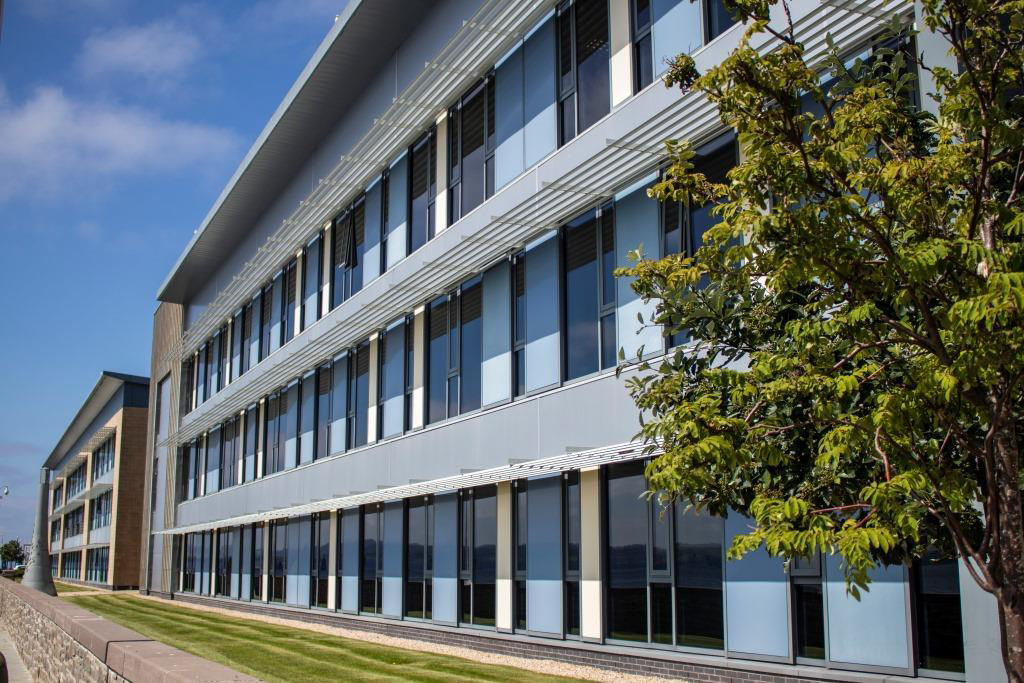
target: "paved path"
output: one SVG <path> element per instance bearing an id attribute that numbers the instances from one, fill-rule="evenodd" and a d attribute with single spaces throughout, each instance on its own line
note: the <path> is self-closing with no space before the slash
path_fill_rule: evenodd
<path id="1" fill-rule="evenodd" d="M 0 628 L 0 653 L 2 653 L 6 661 L 8 672 L 8 683 L 33 683 L 33 679 L 17 651 L 13 642 L 10 638 L 6 630 Z"/>

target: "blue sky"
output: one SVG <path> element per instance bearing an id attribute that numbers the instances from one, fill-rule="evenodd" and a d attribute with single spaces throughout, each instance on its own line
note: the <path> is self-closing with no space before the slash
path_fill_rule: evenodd
<path id="1" fill-rule="evenodd" d="M 149 375 L 151 326 L 157 288 L 251 144 L 343 8 L 346 0 L 273 0 L 160 3 L 123 0 L 7 0 L 0 35 L 0 309 L 6 312 L 0 349 L 0 486 L 10 486 L 12 495 L 0 501 L 0 536 L 30 541 L 39 468 L 104 369 Z"/>

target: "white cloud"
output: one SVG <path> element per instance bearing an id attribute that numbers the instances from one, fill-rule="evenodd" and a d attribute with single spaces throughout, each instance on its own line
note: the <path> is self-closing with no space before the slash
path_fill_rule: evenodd
<path id="1" fill-rule="evenodd" d="M 178 80 L 201 56 L 203 51 L 203 43 L 195 30 L 183 23 L 168 19 L 164 19 L 140 26 L 119 27 L 92 34 L 85 40 L 77 65 L 83 74 L 92 79 L 110 76 L 137 76 L 155 83 Z"/>
<path id="2" fill-rule="evenodd" d="M 220 171 L 225 160 L 237 157 L 241 144 L 237 134 L 227 129 L 189 121 L 169 119 L 140 108 L 109 102 L 75 99 L 56 87 L 40 87 L 22 102 L 12 101 L 0 88 L 0 170 L 0 202 L 16 196 L 48 197 L 59 191 L 64 194 L 80 194 L 112 181 L 141 174 L 215 167 Z"/>

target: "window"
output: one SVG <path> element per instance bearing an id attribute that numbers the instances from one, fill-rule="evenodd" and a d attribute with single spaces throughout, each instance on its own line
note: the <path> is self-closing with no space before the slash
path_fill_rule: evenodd
<path id="1" fill-rule="evenodd" d="M 721 0 L 705 0 L 705 15 L 707 42 L 712 41 L 731 27 L 736 23 L 736 19 L 728 12 Z"/>
<path id="2" fill-rule="evenodd" d="M 316 435 L 316 409 L 317 405 L 316 370 L 308 372 L 304 375 L 298 387 L 299 392 L 298 407 L 298 460 L 299 464 L 311 463 L 315 457 L 316 447 L 315 441 Z"/>
<path id="3" fill-rule="evenodd" d="M 258 442 L 258 408 L 255 404 L 247 408 L 245 414 L 245 428 L 243 442 L 243 461 L 242 482 L 254 481 L 256 477 L 256 467 Z"/>
<path id="4" fill-rule="evenodd" d="M 311 561 L 310 604 L 315 607 L 328 608 L 329 551 L 330 547 L 330 512 L 323 512 L 312 515 L 311 534 Z"/>
<path id="5" fill-rule="evenodd" d="M 965 672 L 963 632 L 957 561 L 950 559 L 942 559 L 936 551 L 930 551 L 914 565 L 912 578 L 913 600 L 916 617 L 917 666 L 923 670 Z"/>
<path id="6" fill-rule="evenodd" d="M 281 344 L 287 343 L 296 335 L 296 309 L 297 263 L 296 259 L 292 259 L 285 268 L 284 285 L 282 294 L 281 323 L 282 335 Z"/>
<path id="7" fill-rule="evenodd" d="M 52 499 L 51 512 L 62 506 L 64 501 L 64 485 L 60 484 L 52 491 Z"/>
<path id="8" fill-rule="evenodd" d="M 276 346 L 272 346 L 273 335 L 274 289 L 273 282 L 265 286 L 262 291 L 260 297 L 261 306 L 260 317 L 260 331 L 259 360 L 261 361 L 267 357 Z"/>
<path id="9" fill-rule="evenodd" d="M 427 422 L 431 423 L 477 409 L 481 406 L 481 375 L 483 332 L 482 325 L 482 278 L 478 276 L 461 285 L 456 291 L 432 301 L 428 308 L 427 381 L 428 408 Z"/>
<path id="10" fill-rule="evenodd" d="M 449 112 L 449 148 L 450 160 L 449 183 L 449 224 L 453 224 L 494 193 L 494 152 L 496 148 L 495 119 L 495 82 L 493 74 L 489 74 L 465 94 Z"/>
<path id="11" fill-rule="evenodd" d="M 663 232 L 663 254 L 681 254 L 692 257 L 703 244 L 704 233 L 719 222 L 720 218 L 712 213 L 713 204 L 686 207 L 681 202 L 665 202 L 661 204 Z M 726 173 L 736 165 L 738 152 L 735 139 L 731 133 L 714 140 L 698 150 L 697 154 L 692 160 L 694 167 L 693 172 L 703 173 L 711 183 L 723 183 L 727 181 Z M 669 334 L 669 347 L 677 346 L 686 342 L 690 335 L 684 330 Z"/>
<path id="12" fill-rule="evenodd" d="M 246 346 L 243 348 L 241 373 L 243 374 L 256 365 L 261 359 L 261 319 L 262 305 L 261 292 L 257 292 L 251 301 L 246 305 L 243 332 Z"/>
<path id="13" fill-rule="evenodd" d="M 216 558 L 217 562 L 217 569 L 215 579 L 214 594 L 220 596 L 232 596 L 232 589 L 231 585 L 234 553 L 234 534 L 231 528 L 217 530 L 217 541 L 218 545 Z"/>
<path id="14" fill-rule="evenodd" d="M 631 4 L 631 21 L 634 64 L 634 92 L 638 92 L 648 85 L 653 81 L 654 72 L 652 38 L 651 34 L 652 18 L 651 0 L 633 0 Z"/>
<path id="15" fill-rule="evenodd" d="M 575 636 L 580 636 L 581 616 L 581 558 L 580 554 L 581 532 L 580 471 L 572 471 L 563 475 L 563 499 L 564 510 L 563 517 L 564 565 L 565 634 Z"/>
<path id="16" fill-rule="evenodd" d="M 565 321 L 566 328 L 564 354 L 565 380 L 572 380 L 615 365 L 616 357 L 614 254 L 614 212 L 612 204 L 606 204 L 596 211 L 588 212 L 568 224 L 563 231 L 563 282 Z"/>
<path id="17" fill-rule="evenodd" d="M 271 394 L 266 400 L 264 427 L 264 472 L 266 476 L 286 469 L 286 447 L 288 412 L 288 390 L 283 389 Z"/>
<path id="18" fill-rule="evenodd" d="M 252 525 L 251 529 L 253 550 L 252 554 L 251 577 L 251 598 L 254 600 L 262 600 L 263 596 L 263 566 L 264 544 L 264 527 L 262 523 Z"/>
<path id="19" fill-rule="evenodd" d="M 220 490 L 221 446 L 220 427 L 216 427 L 212 431 L 208 433 L 206 440 L 206 474 L 204 495 L 214 493 Z"/>
<path id="20" fill-rule="evenodd" d="M 180 382 L 179 409 L 182 416 L 186 415 L 191 412 L 193 405 L 194 373 L 195 373 L 195 357 L 191 355 L 182 360 L 180 370 Z"/>
<path id="21" fill-rule="evenodd" d="M 722 586 L 724 530 L 721 518 L 696 513 L 684 503 L 677 503 L 673 509 L 666 509 L 656 500 L 647 500 L 642 495 L 647 489 L 642 461 L 607 466 L 605 488 L 607 511 L 606 569 L 609 581 L 606 591 L 607 633 L 609 639 L 721 649 L 724 641 Z"/>
<path id="22" fill-rule="evenodd" d="M 526 584 L 528 576 L 527 556 L 528 552 L 528 481 L 524 479 L 514 482 L 514 544 L 514 565 L 513 569 L 514 585 L 514 623 L 517 630 L 525 631 L 527 627 L 527 607 Z"/>
<path id="23" fill-rule="evenodd" d="M 247 308 L 243 308 L 236 312 L 232 319 L 231 328 L 231 348 L 230 381 L 236 381 L 242 372 L 242 361 L 244 352 L 247 350 L 247 335 L 245 331 L 244 320 Z"/>
<path id="24" fill-rule="evenodd" d="M 79 551 L 68 553 L 64 553 L 61 557 L 61 577 L 66 579 L 81 580 L 81 565 L 82 553 Z"/>
<path id="25" fill-rule="evenodd" d="M 331 288 L 332 308 L 337 306 L 360 290 L 363 283 L 363 263 L 365 243 L 365 209 L 364 198 L 360 197 L 334 221 L 332 237 L 333 252 L 332 261 L 332 284 Z"/>
<path id="26" fill-rule="evenodd" d="M 314 458 L 319 459 L 326 457 L 330 454 L 330 436 L 332 413 L 331 401 L 332 395 L 332 368 L 330 364 L 326 364 L 319 367 L 316 372 L 316 431 L 315 440 L 316 448 Z"/>
<path id="27" fill-rule="evenodd" d="M 321 318 L 322 312 L 321 306 L 322 278 L 322 240 L 319 234 L 305 246 L 303 261 L 301 324 L 301 328 L 305 329 Z"/>
<path id="28" fill-rule="evenodd" d="M 87 551 L 86 581 L 94 583 L 106 583 L 108 575 L 109 555 L 109 548 L 105 547 L 101 548 L 91 549 Z"/>
<path id="29" fill-rule="evenodd" d="M 238 435 L 239 423 L 238 418 L 233 418 L 224 424 L 221 430 L 221 462 L 220 485 L 221 489 L 228 488 L 235 485 L 237 481 L 237 466 L 239 434 Z"/>
<path id="30" fill-rule="evenodd" d="M 357 346 L 350 355 L 350 370 L 348 412 L 348 444 L 352 447 L 366 446 L 368 435 L 369 381 L 369 342 L 365 341 Z"/>
<path id="31" fill-rule="evenodd" d="M 359 608 L 360 612 L 376 614 L 380 612 L 382 604 L 383 553 L 382 549 L 384 534 L 384 513 L 382 504 L 362 506 L 362 520 L 361 539 L 362 555 L 360 581 L 360 593 Z"/>
<path id="32" fill-rule="evenodd" d="M 222 389 L 224 377 L 223 378 L 222 368 L 224 360 L 222 352 L 226 335 L 226 333 L 223 329 L 216 333 L 209 343 L 209 349 L 207 357 L 209 368 L 209 388 L 207 394 L 208 398 L 213 396 Z"/>
<path id="33" fill-rule="evenodd" d="M 564 144 L 588 128 L 610 111 L 609 38 L 608 7 L 606 0 L 577 0 L 571 4 L 563 4 L 558 10 L 559 143 Z"/>
<path id="34" fill-rule="evenodd" d="M 495 590 L 497 527 L 496 487 L 492 485 L 459 491 L 461 496 L 459 578 L 460 591 L 460 622 L 476 625 L 495 626 L 496 594 Z"/>
<path id="35" fill-rule="evenodd" d="M 410 148 L 409 203 L 408 237 L 409 253 L 419 248 L 435 236 L 435 220 L 434 203 L 436 192 L 436 135 L 433 128 L 426 133 Z"/>
<path id="36" fill-rule="evenodd" d="M 203 467 L 201 461 L 199 444 L 198 440 L 194 440 L 189 447 L 191 453 L 190 464 L 191 481 L 190 486 L 190 499 L 202 495 L 201 487 Z"/>
<path id="37" fill-rule="evenodd" d="M 108 491 L 90 501 L 89 528 L 93 530 L 108 527 L 111 522 L 112 492 Z"/>
<path id="38" fill-rule="evenodd" d="M 185 534 L 183 541 L 184 545 L 183 553 L 181 590 L 185 592 L 196 592 L 196 587 L 195 583 L 197 547 L 197 534 Z"/>
<path id="39" fill-rule="evenodd" d="M 87 472 L 85 464 L 82 464 L 72 472 L 72 473 L 67 479 L 67 485 L 66 500 L 70 500 L 76 496 L 84 490 L 86 483 L 86 478 Z"/>
<path id="40" fill-rule="evenodd" d="M 406 555 L 405 588 L 405 616 L 420 619 L 430 619 L 432 615 L 433 539 L 433 499 L 430 495 L 419 499 L 409 499 L 406 510 Z"/>
<path id="41" fill-rule="evenodd" d="M 51 545 L 59 542 L 61 538 L 61 519 L 56 519 L 51 521 L 50 528 L 50 541 Z"/>
<path id="42" fill-rule="evenodd" d="M 115 454 L 115 438 L 112 436 L 106 440 L 93 452 L 92 459 L 92 478 L 93 482 L 101 478 L 113 469 Z M 157 413 L 160 414 L 159 408 Z"/>
<path id="43" fill-rule="evenodd" d="M 65 516 L 64 521 L 64 532 L 65 538 L 71 538 L 83 534 L 84 511 L 84 507 L 79 507 Z"/>
<path id="44" fill-rule="evenodd" d="M 378 393 L 377 400 L 379 407 L 377 414 L 378 420 L 378 434 L 382 439 L 402 433 L 406 424 L 405 410 L 406 404 L 407 370 L 406 366 L 407 354 L 406 336 L 411 336 L 411 330 L 407 329 L 404 318 L 391 325 L 380 334 L 378 358 Z"/>
<path id="45" fill-rule="evenodd" d="M 205 401 L 208 394 L 208 385 L 207 374 L 209 369 L 207 361 L 207 352 L 209 345 L 208 343 L 201 346 L 198 352 L 197 359 L 198 370 L 197 371 L 197 392 L 195 403 L 197 407 Z"/>
<path id="46" fill-rule="evenodd" d="M 287 572 L 287 534 L 288 520 L 275 520 L 270 523 L 270 547 L 271 551 L 270 574 L 270 594 L 269 599 L 274 602 L 285 602 L 286 596 Z"/>
<path id="47" fill-rule="evenodd" d="M 790 572 L 792 587 L 794 641 L 797 659 L 825 660 L 825 632 L 824 609 L 820 556 L 816 555 L 812 558 L 796 558 L 791 563 Z"/>

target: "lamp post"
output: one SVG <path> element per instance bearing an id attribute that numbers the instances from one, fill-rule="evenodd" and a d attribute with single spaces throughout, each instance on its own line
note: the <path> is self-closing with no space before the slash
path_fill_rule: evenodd
<path id="1" fill-rule="evenodd" d="M 51 561 L 49 551 L 48 526 L 47 522 L 49 469 L 44 467 L 40 474 L 40 484 L 33 540 L 22 584 L 53 596 L 57 595 L 51 573 Z"/>

